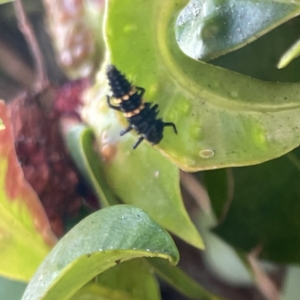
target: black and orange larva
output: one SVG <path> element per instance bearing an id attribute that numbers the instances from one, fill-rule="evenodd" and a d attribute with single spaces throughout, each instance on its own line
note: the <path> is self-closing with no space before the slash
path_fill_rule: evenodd
<path id="1" fill-rule="evenodd" d="M 133 86 L 130 83 L 120 71 L 113 65 L 108 65 L 106 71 L 108 80 L 114 100 L 119 106 L 112 105 L 110 96 L 107 96 L 107 102 L 109 107 L 115 110 L 123 112 L 129 124 L 127 128 L 121 131 L 120 134 L 122 136 L 133 129 L 140 135 L 141 135 L 137 141 L 133 146 L 133 150 L 145 139 L 154 145 L 159 143 L 162 140 L 163 136 L 164 127 L 171 126 L 177 135 L 176 125 L 171 122 L 163 122 L 162 118 L 157 118 L 158 113 L 159 113 L 157 104 L 151 107 L 151 102 L 143 102 L 143 96 L 145 92 L 144 88 Z"/>

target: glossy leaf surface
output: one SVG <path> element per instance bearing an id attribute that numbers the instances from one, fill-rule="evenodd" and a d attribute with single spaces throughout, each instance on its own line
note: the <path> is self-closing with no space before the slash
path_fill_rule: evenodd
<path id="1" fill-rule="evenodd" d="M 145 87 L 147 91 L 145 95 L 147 100 L 159 103 L 163 120 L 176 123 L 178 130 L 178 137 L 166 129 L 163 141 L 157 147 L 176 164 L 184 170 L 192 171 L 229 166 L 237 166 L 254 164 L 280 156 L 298 146 L 300 141 L 299 121 L 300 88 L 299 84 L 264 82 L 201 62 L 196 62 L 183 54 L 176 43 L 174 29 L 176 18 L 187 1 L 142 1 L 134 0 L 127 4 L 113 0 L 108 2 L 106 32 L 111 60 L 135 85 Z"/>
<path id="2" fill-rule="evenodd" d="M 31 277 L 56 240 L 52 232 L 46 215 L 37 195 L 25 179 L 23 172 L 16 156 L 10 119 L 4 102 L 0 100 L 0 117 L 1 121 L 0 130 L 0 208 L 0 253 L 1 257 L 0 264 L 0 274 L 15 279 L 24 281 L 28 281 Z"/>
<path id="3" fill-rule="evenodd" d="M 176 38 L 180 47 L 185 54 L 192 58 L 199 60 L 208 60 L 212 59 L 241 47 L 258 38 L 280 24 L 294 17 L 300 13 L 300 7 L 291 1 L 281 2 L 267 0 L 263 1 L 241 0 L 227 0 L 223 1 L 207 0 L 191 0 L 179 15 L 176 26 Z"/>
<path id="4" fill-rule="evenodd" d="M 140 257 L 159 257 L 167 259 L 174 264 L 178 263 L 179 256 L 178 251 L 173 241 L 167 232 L 161 228 L 145 213 L 141 210 L 127 205 L 117 205 L 99 211 L 86 218 L 73 228 L 68 234 L 63 237 L 42 263 L 29 284 L 23 296 L 22 300 L 49 299 L 57 299 L 64 300 L 69 299 L 85 284 L 97 275 L 103 272 L 107 269 L 127 260 Z"/>

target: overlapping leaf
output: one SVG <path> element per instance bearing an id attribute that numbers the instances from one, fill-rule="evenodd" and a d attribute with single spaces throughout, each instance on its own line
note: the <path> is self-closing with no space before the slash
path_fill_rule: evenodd
<path id="1" fill-rule="evenodd" d="M 288 20 L 294 17 L 300 13 L 300 6 L 293 1 L 280 2 L 268 0 L 263 1 L 241 0 L 227 0 L 223 1 L 205 0 L 192 0 L 188 4 L 182 11 L 179 16 L 176 26 L 176 36 L 179 46 L 185 54 L 195 59 L 202 60 L 208 60 L 212 59 L 241 47 L 258 38 L 275 27 Z"/>
<path id="2" fill-rule="evenodd" d="M 89 296 L 88 300 L 99 300 L 103 299 L 120 300 L 134 300 L 138 299 L 149 300 L 161 300 L 158 282 L 148 264 L 142 259 L 136 259 L 121 263 L 101 274 L 97 278 L 95 283 L 91 283 L 82 288 L 71 300 L 82 300 Z"/>
<path id="3" fill-rule="evenodd" d="M 53 249 L 41 265 L 30 282 L 23 296 L 22 300 L 46 300 L 57 299 L 64 300 L 69 299 L 85 284 L 97 275 L 118 264 L 131 259 L 141 257 L 157 257 L 168 259 L 171 263 L 176 264 L 179 258 L 178 251 L 173 241 L 167 232 L 158 225 L 145 213 L 141 210 L 127 205 L 118 205 L 100 210 L 86 218 L 77 225 L 65 236 L 59 242 Z"/>

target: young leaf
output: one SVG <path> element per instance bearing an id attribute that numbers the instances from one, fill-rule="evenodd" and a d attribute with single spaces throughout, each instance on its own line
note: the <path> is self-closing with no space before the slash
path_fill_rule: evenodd
<path id="1" fill-rule="evenodd" d="M 286 67 L 289 63 L 300 55 L 300 40 L 297 40 L 282 56 L 280 59 L 279 63 L 278 61 L 277 68 L 280 69 Z"/>
<path id="2" fill-rule="evenodd" d="M 50 228 L 50 225 L 43 208 L 35 192 L 27 182 L 17 159 L 15 151 L 11 123 L 4 102 L 0 100 L 0 117 L 1 121 L 0 132 L 0 208 L 0 250 L 1 254 L 0 267 L 0 274 L 17 280 L 28 281 L 31 277 L 56 240 Z"/>
<path id="3" fill-rule="evenodd" d="M 56 299 L 64 300 L 68 299 L 73 295 L 85 284 L 93 278 L 107 269 L 127 260 L 139 257 L 158 257 L 168 259 L 171 263 L 176 264 L 179 258 L 178 251 L 170 235 L 141 210 L 128 205 L 116 205 L 96 212 L 85 219 L 77 225 L 65 236 L 60 240 L 40 266 L 28 286 L 23 296 L 22 300 L 58 300 Z"/>

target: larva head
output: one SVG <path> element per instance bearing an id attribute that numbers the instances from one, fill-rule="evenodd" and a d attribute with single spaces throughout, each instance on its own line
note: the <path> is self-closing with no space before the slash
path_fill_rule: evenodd
<path id="1" fill-rule="evenodd" d="M 161 141 L 163 137 L 164 125 L 163 121 L 160 119 L 159 119 L 155 121 L 155 122 L 148 131 L 145 135 L 145 139 L 151 143 L 153 144 L 157 144 Z"/>

